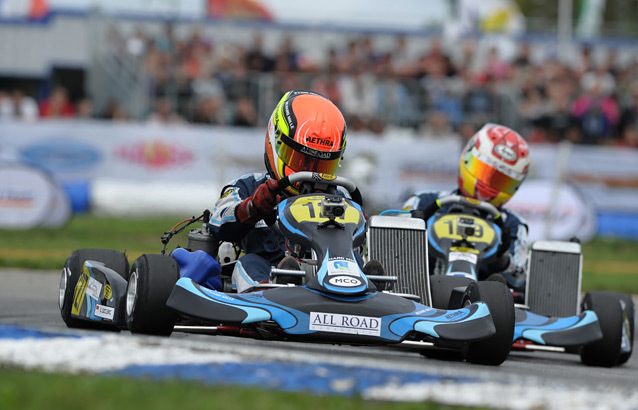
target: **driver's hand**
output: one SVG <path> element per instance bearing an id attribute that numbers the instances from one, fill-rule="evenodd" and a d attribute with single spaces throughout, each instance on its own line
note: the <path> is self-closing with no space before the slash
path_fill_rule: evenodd
<path id="1" fill-rule="evenodd" d="M 278 182 L 274 179 L 269 179 L 264 183 L 259 185 L 252 195 L 241 202 L 236 208 L 236 217 L 241 223 L 248 224 L 253 224 L 257 222 L 273 212 L 273 208 L 278 204 L 281 198 L 277 193 L 278 189 Z"/>

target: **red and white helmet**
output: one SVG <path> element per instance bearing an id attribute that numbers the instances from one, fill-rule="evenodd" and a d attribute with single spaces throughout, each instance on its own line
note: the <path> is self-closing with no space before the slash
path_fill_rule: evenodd
<path id="1" fill-rule="evenodd" d="M 265 161 L 267 170 L 272 178 L 279 180 L 295 172 L 308 171 L 335 175 L 346 147 L 346 126 L 344 118 L 339 109 L 329 100 L 320 94 L 309 91 L 289 91 L 281 99 L 272 114 L 269 120 L 265 142 Z M 298 191 L 294 186 L 285 190 L 290 194 L 297 195 Z"/>
<path id="2" fill-rule="evenodd" d="M 527 175 L 530 161 L 528 145 L 521 135 L 507 127 L 495 124 L 486 124 L 475 134 L 470 138 L 462 153 L 460 158 L 458 184 L 463 195 L 491 203 L 498 208 L 506 203 L 518 189 Z"/>

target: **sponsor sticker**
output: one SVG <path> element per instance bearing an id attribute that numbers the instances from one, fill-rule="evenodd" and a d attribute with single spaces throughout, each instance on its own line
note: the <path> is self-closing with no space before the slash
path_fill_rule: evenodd
<path id="1" fill-rule="evenodd" d="M 88 278 L 88 283 L 86 289 L 86 294 L 90 297 L 94 299 L 99 300 L 100 296 L 99 298 L 102 288 L 102 284 L 98 281 L 91 277 Z"/>
<path id="2" fill-rule="evenodd" d="M 114 308 L 103 305 L 97 304 L 94 312 L 95 316 L 100 317 L 106 319 L 113 320 L 114 316 Z"/>
<path id="3" fill-rule="evenodd" d="M 340 276 L 332 276 L 328 279 L 328 283 L 336 286 L 345 287 L 356 287 L 362 284 L 362 281 L 358 277 L 348 276 L 338 275 Z"/>
<path id="4" fill-rule="evenodd" d="M 494 149 L 499 156 L 508 161 L 516 161 L 517 157 L 517 155 L 515 151 L 510 147 L 506 145 L 499 144 L 494 147 Z"/>
<path id="5" fill-rule="evenodd" d="M 458 310 L 453 312 L 452 312 L 445 315 L 446 318 L 450 320 L 453 320 L 459 318 L 460 316 L 464 316 L 467 312 L 462 310 Z"/>
<path id="6" fill-rule="evenodd" d="M 86 263 L 83 268 L 83 271 L 79 278 L 75 288 L 72 309 L 71 311 L 73 315 L 80 315 L 81 309 L 87 292 L 85 290 L 87 286 L 88 282 L 88 278 L 90 277 Z"/>
<path id="7" fill-rule="evenodd" d="M 359 271 L 358 267 L 354 261 L 344 260 L 332 260 L 332 259 L 328 261 L 328 275 L 344 275 L 359 276 Z"/>
<path id="8" fill-rule="evenodd" d="M 361 335 L 380 336 L 381 330 L 381 319 L 374 317 L 336 314 L 334 313 L 311 312 L 310 317 L 309 330 L 329 332 Z"/>
<path id="9" fill-rule="evenodd" d="M 472 253 L 460 252 L 450 252 L 448 258 L 450 263 L 451 262 L 460 260 L 461 261 L 466 261 L 476 265 L 477 261 L 477 255 Z"/>
<path id="10" fill-rule="evenodd" d="M 108 300 L 112 298 L 112 291 L 110 285 L 106 284 L 104 290 L 104 298 Z"/>

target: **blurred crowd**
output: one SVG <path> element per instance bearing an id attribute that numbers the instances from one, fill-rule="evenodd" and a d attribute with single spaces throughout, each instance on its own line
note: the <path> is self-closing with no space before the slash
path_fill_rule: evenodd
<path id="1" fill-rule="evenodd" d="M 371 132 L 380 136 L 406 135 L 410 137 L 469 138 L 484 122 L 498 122 L 517 128 L 530 142 L 556 142 L 568 140 L 574 143 L 638 147 L 638 59 L 634 56 L 620 64 L 617 50 L 611 49 L 601 58 L 595 59 L 592 46 L 579 46 L 577 57 L 567 60 L 549 52 L 541 59 L 533 58 L 534 43 L 518 43 L 514 54 L 505 59 L 498 47 L 479 47 L 479 39 L 463 39 L 450 46 L 437 37 L 420 38 L 427 46 L 421 54 L 408 52 L 408 42 L 416 39 L 397 34 L 391 47 L 379 48 L 371 35 L 352 36 L 340 46 L 329 47 L 320 57 L 295 44 L 294 32 L 286 32 L 274 52 L 265 51 L 263 33 L 256 31 L 248 45 L 228 42 L 216 43 L 196 29 L 179 39 L 168 24 L 159 35 L 150 36 L 140 29 L 128 36 L 114 36 L 120 51 L 139 61 L 145 71 L 150 108 L 142 120 L 152 123 L 187 123 L 254 127 L 265 124 L 278 96 L 291 89 L 311 89 L 323 94 L 336 103 L 344 113 L 350 130 Z M 27 120 L 56 117 L 107 118 L 118 120 L 132 119 L 121 101 L 112 100 L 102 112 L 95 112 L 90 97 L 72 103 L 63 87 L 54 87 L 45 100 L 37 101 L 18 90 L 0 90 L 0 117 L 19 117 Z"/>

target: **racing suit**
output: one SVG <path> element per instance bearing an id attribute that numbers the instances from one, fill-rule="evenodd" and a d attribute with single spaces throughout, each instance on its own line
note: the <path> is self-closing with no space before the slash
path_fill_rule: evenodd
<path id="1" fill-rule="evenodd" d="M 270 176 L 256 173 L 244 175 L 232 181 L 222 189 L 221 197 L 216 202 L 209 224 L 211 230 L 218 239 L 229 242 L 239 243 L 245 254 L 239 258 L 233 270 L 232 279 L 233 286 L 240 292 L 263 281 L 270 279 L 271 266 L 278 264 L 285 255 L 285 245 L 284 238 L 276 233 L 268 227 L 263 219 L 254 224 L 243 224 L 237 219 L 235 209 L 243 200 L 251 196 L 258 186 L 265 183 Z"/>
<path id="2" fill-rule="evenodd" d="M 515 290 L 520 291 L 524 290 L 525 286 L 528 249 L 528 228 L 527 224 L 521 216 L 511 210 L 501 208 L 500 211 L 503 219 L 504 231 L 511 236 L 510 248 L 506 250 L 501 258 L 489 265 L 482 264 L 479 268 L 479 278 L 484 278 L 494 273 L 500 273 L 506 281 L 509 287 Z M 404 210 L 425 210 L 427 207 L 438 199 L 450 195 L 463 195 L 457 190 L 455 191 L 422 191 L 410 197 L 405 203 L 403 207 Z M 431 260 L 429 264 L 432 273 L 436 265 L 435 261 Z M 438 212 L 446 212 L 450 205 L 442 207 Z"/>

